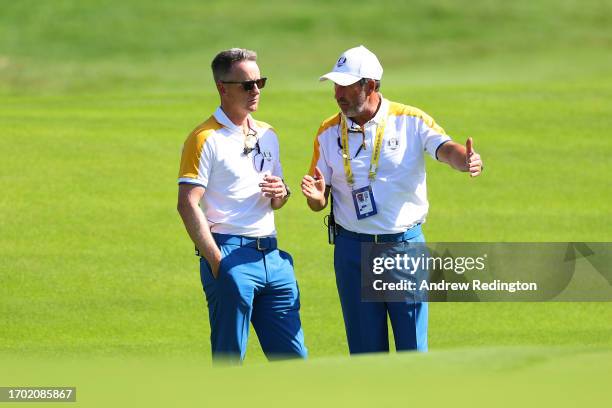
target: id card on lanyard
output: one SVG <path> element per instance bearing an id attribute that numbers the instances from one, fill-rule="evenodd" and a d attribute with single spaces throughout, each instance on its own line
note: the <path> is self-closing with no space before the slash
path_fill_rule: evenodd
<path id="1" fill-rule="evenodd" d="M 373 154 L 371 160 L 368 175 L 368 185 L 358 189 L 354 189 L 354 176 L 352 172 L 349 156 L 349 151 L 348 130 L 345 116 L 341 113 L 341 130 L 343 158 L 343 165 L 347 182 L 352 191 L 352 196 L 355 208 L 357 218 L 360 220 L 377 214 L 376 204 L 371 185 L 376 178 L 382 145 L 382 141 L 386 123 L 386 119 L 384 119 L 378 124 L 377 128 Z"/>
<path id="2" fill-rule="evenodd" d="M 377 210 L 376 205 L 372 191 L 371 186 L 369 185 L 356 190 L 352 190 L 352 195 L 356 212 L 357 218 L 360 219 L 366 218 L 377 214 Z"/>

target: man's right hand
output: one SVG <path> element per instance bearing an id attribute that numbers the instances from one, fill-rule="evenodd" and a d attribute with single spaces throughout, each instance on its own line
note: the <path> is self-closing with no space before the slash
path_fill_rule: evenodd
<path id="1" fill-rule="evenodd" d="M 318 201 L 324 200 L 325 186 L 325 180 L 323 175 L 318 167 L 315 167 L 314 178 L 309 175 L 305 175 L 302 180 L 301 186 L 302 192 L 306 198 L 313 200 Z"/>
<path id="2" fill-rule="evenodd" d="M 302 180 L 301 187 L 302 192 L 307 199 L 310 208 L 316 211 L 322 210 L 326 205 L 326 188 L 325 179 L 322 173 L 318 167 L 315 167 L 314 173 L 314 177 L 309 175 L 305 175 Z"/>
<path id="3" fill-rule="evenodd" d="M 207 259 L 208 262 L 211 267 L 211 272 L 215 280 L 216 279 L 217 279 L 219 274 L 219 270 L 220 264 L 222 257 L 220 250 L 216 250 L 218 251 L 211 257 L 213 259 Z"/>
<path id="4" fill-rule="evenodd" d="M 211 272 L 215 280 L 218 276 L 219 265 L 222 257 L 221 252 L 212 235 L 207 221 L 202 210 L 198 205 L 205 193 L 205 189 L 202 186 L 189 184 L 180 184 L 178 198 L 177 209 L 183 221 L 187 231 L 194 244 L 198 248 L 200 255 L 207 260 L 211 268 Z"/>

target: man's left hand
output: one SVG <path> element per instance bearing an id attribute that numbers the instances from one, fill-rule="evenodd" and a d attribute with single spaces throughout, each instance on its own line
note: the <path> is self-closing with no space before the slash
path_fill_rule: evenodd
<path id="1" fill-rule="evenodd" d="M 481 174 L 483 168 L 481 159 L 479 154 L 473 150 L 473 142 L 471 137 L 469 137 L 466 142 L 466 162 L 467 170 L 470 174 L 471 177 L 475 177 Z"/>
<path id="2" fill-rule="evenodd" d="M 264 177 L 264 182 L 259 184 L 261 190 L 265 197 L 268 197 L 272 199 L 278 199 L 283 198 L 287 195 L 287 191 L 284 183 L 282 179 L 277 176 L 269 175 Z"/>

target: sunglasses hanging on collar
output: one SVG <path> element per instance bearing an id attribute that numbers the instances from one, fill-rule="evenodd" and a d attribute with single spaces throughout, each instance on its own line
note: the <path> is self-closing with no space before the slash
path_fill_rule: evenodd
<path id="1" fill-rule="evenodd" d="M 259 142 L 256 136 L 252 134 L 248 134 L 245 138 L 245 145 L 243 150 L 243 154 L 246 155 L 250 154 L 253 150 L 258 150 L 258 154 L 259 152 Z"/>
<path id="2" fill-rule="evenodd" d="M 255 149 L 259 150 L 259 140 L 257 135 L 257 131 L 253 127 L 251 121 L 248 117 L 247 122 L 248 130 L 246 136 L 245 134 L 243 153 L 245 156 L 251 153 Z"/>

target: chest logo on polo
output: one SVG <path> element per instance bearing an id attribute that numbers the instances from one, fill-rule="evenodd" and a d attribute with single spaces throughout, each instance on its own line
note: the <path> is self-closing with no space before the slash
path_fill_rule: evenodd
<path id="1" fill-rule="evenodd" d="M 271 161 L 272 159 L 272 153 L 269 151 L 263 151 L 262 153 L 264 158 L 266 159 L 264 160 Z"/>
<path id="2" fill-rule="evenodd" d="M 399 141 L 395 136 L 388 141 L 388 146 L 389 144 L 390 149 L 395 150 L 399 147 Z"/>

